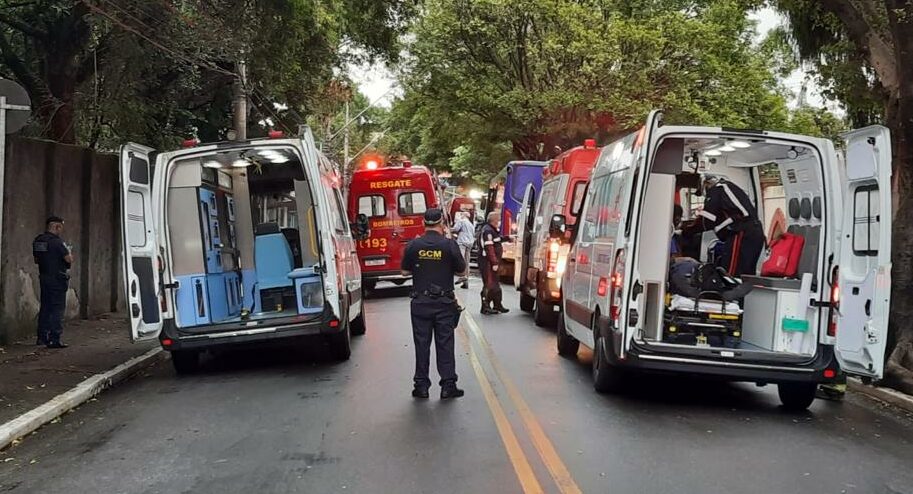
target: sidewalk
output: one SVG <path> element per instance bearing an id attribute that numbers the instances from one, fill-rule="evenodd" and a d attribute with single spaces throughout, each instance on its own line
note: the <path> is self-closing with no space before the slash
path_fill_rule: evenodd
<path id="1" fill-rule="evenodd" d="M 47 402 L 53 398 L 72 389 L 78 384 L 93 375 L 105 372 L 158 346 L 158 341 L 131 344 L 126 323 L 122 314 L 110 314 L 96 319 L 67 321 L 65 325 L 63 340 L 70 348 L 55 350 L 35 346 L 34 337 L 5 347 L 0 347 L 0 425 L 5 423 Z"/>

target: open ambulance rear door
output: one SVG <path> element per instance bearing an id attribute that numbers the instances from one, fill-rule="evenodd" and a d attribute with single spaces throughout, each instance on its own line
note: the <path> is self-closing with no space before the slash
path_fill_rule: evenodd
<path id="1" fill-rule="evenodd" d="M 159 251 L 155 225 L 155 201 L 153 195 L 153 171 L 150 161 L 150 155 L 154 150 L 137 144 L 129 143 L 122 147 L 120 161 L 122 252 L 127 311 L 130 319 L 131 337 L 134 342 L 157 338 L 163 327 L 163 318 L 159 299 L 161 282 L 156 262 Z"/>
<path id="2" fill-rule="evenodd" d="M 891 171 L 892 159 L 890 133 L 886 127 L 872 126 L 844 134 L 845 143 L 846 180 L 843 185 L 843 212 L 840 257 L 836 275 L 837 285 L 832 288 L 832 303 L 836 303 L 836 354 L 842 369 L 848 373 L 877 379 L 883 376 L 890 304 L 891 278 L 891 238 L 892 226 Z"/>

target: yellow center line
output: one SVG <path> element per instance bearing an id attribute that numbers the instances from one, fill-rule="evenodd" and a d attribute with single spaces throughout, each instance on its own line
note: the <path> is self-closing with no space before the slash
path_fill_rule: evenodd
<path id="1" fill-rule="evenodd" d="M 483 369 L 476 353 L 469 341 L 464 341 L 469 349 L 471 365 L 480 384 L 483 395 L 492 413 L 496 426 L 524 493 L 529 494 L 544 494 L 543 490 L 535 476 L 528 460 L 520 445 L 518 440 L 502 407 L 495 394 L 490 381 Z M 461 331 L 461 337 L 466 338 L 465 333 Z"/>
<path id="2" fill-rule="evenodd" d="M 573 479 L 569 471 L 521 394 L 514 384 L 503 371 L 496 358 L 492 349 L 472 316 L 466 312 L 464 317 L 471 334 L 476 342 L 486 353 L 489 361 L 497 376 L 507 390 L 508 396 L 518 411 L 535 447 L 559 489 L 562 494 L 582 494 L 581 490 Z"/>

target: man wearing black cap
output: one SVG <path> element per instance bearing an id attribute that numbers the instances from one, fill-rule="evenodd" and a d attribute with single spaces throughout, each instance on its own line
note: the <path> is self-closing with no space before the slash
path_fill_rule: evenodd
<path id="1" fill-rule="evenodd" d="M 466 264 L 456 242 L 444 236 L 443 215 L 441 209 L 431 208 L 424 213 L 425 234 L 409 243 L 404 254 L 401 268 L 404 275 L 413 277 L 413 289 L 411 293 L 411 316 L 416 356 L 416 366 L 412 396 L 416 398 L 428 398 L 431 382 L 429 378 L 430 350 L 432 337 L 435 343 L 437 368 L 440 376 L 441 399 L 457 398 L 463 396 L 464 391 L 456 386 L 454 329 L 459 319 L 460 308 L 457 304 L 454 293 L 454 275 L 464 272 Z"/>
<path id="2" fill-rule="evenodd" d="M 63 315 L 65 310 L 69 276 L 67 272 L 73 261 L 70 247 L 60 238 L 64 223 L 62 217 L 52 216 L 46 220 L 46 231 L 35 238 L 33 242 L 33 252 L 34 260 L 39 268 L 40 292 L 40 306 L 37 331 L 37 344 L 57 349 L 68 347 L 61 340 Z"/>

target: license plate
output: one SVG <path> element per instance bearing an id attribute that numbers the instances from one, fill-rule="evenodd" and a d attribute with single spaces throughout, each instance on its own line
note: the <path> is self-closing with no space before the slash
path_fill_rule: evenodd
<path id="1" fill-rule="evenodd" d="M 366 265 L 364 266 L 380 266 L 384 265 L 386 261 L 383 259 L 375 259 L 373 260 L 365 260 L 364 264 Z"/>

